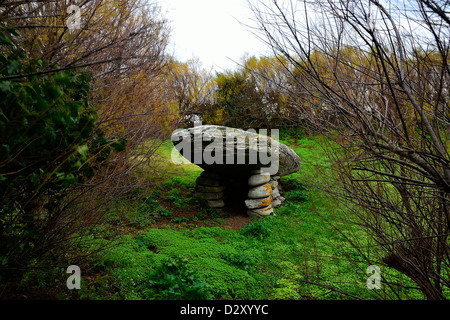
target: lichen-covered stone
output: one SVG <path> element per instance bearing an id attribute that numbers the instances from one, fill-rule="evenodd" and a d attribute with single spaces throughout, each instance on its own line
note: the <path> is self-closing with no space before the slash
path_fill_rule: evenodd
<path id="1" fill-rule="evenodd" d="M 248 185 L 251 186 L 258 186 L 266 183 L 270 181 L 270 175 L 268 174 L 255 174 L 257 175 L 252 175 L 248 180 Z"/>
<path id="2" fill-rule="evenodd" d="M 210 171 L 218 174 L 221 176 L 238 175 L 244 173 L 248 173 L 260 169 L 272 175 L 282 176 L 296 172 L 300 169 L 301 165 L 299 157 L 292 149 L 270 137 L 255 132 L 222 126 L 208 125 L 203 125 L 192 128 L 177 130 L 172 136 L 172 141 L 175 147 L 181 154 L 185 158 L 201 167 L 206 171 Z M 276 164 L 268 164 L 261 160 L 266 158 L 277 159 Z M 259 155 L 255 159 L 251 159 L 254 154 Z M 238 155 L 242 155 L 241 159 L 243 163 L 239 161 Z"/>
<path id="3" fill-rule="evenodd" d="M 278 187 L 276 187 L 272 189 L 272 196 L 274 199 L 279 197 L 280 195 L 280 191 L 279 193 Z"/>
<path id="4" fill-rule="evenodd" d="M 263 198 L 270 196 L 272 193 L 272 187 L 270 186 L 271 185 L 267 183 L 265 184 L 260 186 L 254 187 L 249 189 L 248 194 L 248 198 L 252 199 L 256 199 Z"/>
<path id="5" fill-rule="evenodd" d="M 251 199 L 245 200 L 245 204 L 248 209 L 253 209 L 265 207 L 269 206 L 272 202 L 272 196 L 269 196 L 265 198 L 255 199 Z"/>
<path id="6" fill-rule="evenodd" d="M 247 210 L 247 214 L 250 216 L 254 216 L 263 217 L 273 214 L 273 209 L 271 205 L 268 206 L 263 208 Z"/>
<path id="7" fill-rule="evenodd" d="M 274 180 L 270 180 L 269 183 L 271 186 L 273 190 L 275 188 L 278 187 L 279 184 L 278 181 Z"/>

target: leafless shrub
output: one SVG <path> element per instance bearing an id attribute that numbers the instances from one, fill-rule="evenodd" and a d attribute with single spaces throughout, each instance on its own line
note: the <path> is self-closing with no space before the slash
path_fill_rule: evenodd
<path id="1" fill-rule="evenodd" d="M 339 0 L 298 2 L 273 0 L 269 2 L 258 1 L 251 4 L 260 28 L 256 31 L 276 52 L 288 59 L 285 67 L 293 83 L 286 90 L 293 101 L 297 101 L 298 111 L 311 127 L 324 131 L 340 148 L 329 149 L 339 183 L 327 187 L 329 191 L 344 200 L 354 213 L 354 221 L 362 226 L 385 252 L 383 263 L 409 276 L 428 299 L 443 299 L 445 290 L 449 289 L 450 255 L 448 235 L 450 230 L 449 199 L 450 186 L 449 145 L 449 94 L 448 87 L 450 80 L 449 55 L 450 24 L 448 1 L 361 1 Z"/>

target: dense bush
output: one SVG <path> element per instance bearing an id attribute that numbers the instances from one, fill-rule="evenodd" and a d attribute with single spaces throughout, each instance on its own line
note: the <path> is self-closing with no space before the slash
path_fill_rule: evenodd
<path id="1" fill-rule="evenodd" d="M 99 157 L 107 158 L 112 149 L 123 150 L 125 141 L 112 142 L 100 136 L 91 140 L 96 131 L 96 112 L 89 104 L 89 78 L 86 74 L 64 71 L 45 74 L 38 74 L 46 63 L 29 55 L 14 42 L 18 32 L 12 30 L 0 32 L 0 44 L 4 50 L 0 57 L 0 144 L 1 150 L 0 173 L 0 261 L 0 276 L 18 274 L 29 267 L 31 262 L 41 260 L 45 255 L 56 254 L 52 250 L 69 236 L 71 221 L 63 212 L 71 205 L 65 198 L 70 188 L 85 182 L 89 178 L 93 176 L 98 164 Z"/>
<path id="2" fill-rule="evenodd" d="M 261 239 L 261 240 L 266 238 L 270 236 L 271 233 L 269 228 L 261 221 L 256 221 L 258 222 L 252 222 L 247 225 L 243 227 L 240 233 L 245 236 L 249 236 Z"/>

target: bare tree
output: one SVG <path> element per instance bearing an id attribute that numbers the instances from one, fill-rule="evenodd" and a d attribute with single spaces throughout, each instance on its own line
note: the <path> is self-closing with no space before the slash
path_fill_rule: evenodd
<path id="1" fill-rule="evenodd" d="M 289 72 L 293 85 L 285 90 L 297 103 L 297 112 L 307 118 L 311 126 L 325 132 L 340 148 L 329 149 L 339 183 L 327 190 L 342 198 L 354 213 L 355 222 L 361 225 L 384 251 L 383 263 L 409 276 L 428 299 L 445 299 L 444 293 L 450 286 L 450 249 L 449 245 L 450 217 L 450 198 L 449 131 L 450 127 L 449 98 L 450 70 L 449 65 L 450 21 L 448 1 L 381 1 L 377 0 L 359 1 L 347 0 L 295 1 L 272 0 L 250 2 L 259 26 L 259 36 L 273 48 L 274 52 L 288 58 L 284 68 Z"/>
<path id="2" fill-rule="evenodd" d="M 34 1 L 12 1 L 5 0 L 0 2 L 0 18 L 4 26 L 11 27 L 18 29 L 21 36 L 19 41 L 26 51 L 45 61 L 50 61 L 54 64 L 44 67 L 42 72 L 88 67 L 94 70 L 95 77 L 101 77 L 110 72 L 118 70 L 125 72 L 137 68 L 143 69 L 151 64 L 155 70 L 159 67 L 161 59 L 165 49 L 168 36 L 167 22 L 159 14 L 159 6 L 139 0 L 125 1 L 85 0 L 77 2 L 48 0 Z M 76 11 L 79 15 L 77 24 L 70 25 Z"/>
<path id="3" fill-rule="evenodd" d="M 209 109 L 213 102 L 214 98 L 213 96 L 215 88 L 211 72 L 202 68 L 200 60 L 196 58 L 183 63 L 176 61 L 172 61 L 169 66 L 169 70 L 167 80 L 170 87 L 170 95 L 173 95 L 172 100 L 175 102 L 180 118 L 181 125 L 192 125 L 197 119 L 202 117 L 205 112 L 205 109 Z"/>

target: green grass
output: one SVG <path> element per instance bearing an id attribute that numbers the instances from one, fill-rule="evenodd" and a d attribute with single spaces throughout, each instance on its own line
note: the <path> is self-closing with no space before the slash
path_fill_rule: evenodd
<path id="1" fill-rule="evenodd" d="M 195 180 L 202 170 L 201 168 L 196 165 L 189 163 L 185 163 L 175 164 L 172 160 L 172 152 L 177 155 L 180 155 L 178 151 L 174 150 L 172 142 L 169 139 L 160 146 L 155 155 L 155 163 L 152 163 L 151 170 L 148 174 L 150 179 L 161 179 L 164 186 L 171 186 L 175 185 L 180 186 L 192 186 Z"/>
<path id="2" fill-rule="evenodd" d="M 119 211 L 127 211 L 125 215 L 142 222 L 141 228 L 134 233 L 117 238 L 113 245 L 93 258 L 97 274 L 103 275 L 98 279 L 88 279 L 80 295 L 88 299 L 100 299 L 106 297 L 120 299 L 160 299 L 166 297 L 181 297 L 188 299 L 200 296 L 207 299 L 344 299 L 356 297 L 375 299 L 379 293 L 382 298 L 388 298 L 381 291 L 391 294 L 393 289 L 404 298 L 421 298 L 417 291 L 401 289 L 403 284 L 408 284 L 405 278 L 391 270 L 381 269 L 386 277 L 398 277 L 399 285 L 391 289 L 386 286 L 378 293 L 366 288 L 368 264 L 360 253 L 349 245 L 347 237 L 371 244 L 364 232 L 355 226 L 346 224 L 344 217 L 349 214 L 334 199 L 311 186 L 325 177 L 329 163 L 319 147 L 318 138 L 298 137 L 291 139 L 286 136 L 283 142 L 292 147 L 302 160 L 302 168 L 299 172 L 282 178 L 281 183 L 287 189 L 283 194 L 286 199 L 285 206 L 275 210 L 276 216 L 262 219 L 253 218 L 251 222 L 240 230 L 231 230 L 216 226 L 192 227 L 202 216 L 171 218 L 175 224 L 156 227 L 146 222 L 150 211 L 152 216 L 164 213 L 164 208 L 158 199 L 165 199 L 172 202 L 176 208 L 183 210 L 196 204 L 190 192 L 183 194 L 180 187 L 191 191 L 201 170 L 192 164 L 176 165 L 170 162 L 171 143 L 167 142 L 160 147 L 158 170 L 144 173 L 144 178 L 160 179 L 161 183 L 146 197 L 147 201 L 123 204 Z M 184 271 L 176 274 L 171 273 L 169 266 L 180 262 Z M 155 285 L 154 274 L 159 274 L 165 280 Z M 121 220 L 123 216 L 117 215 L 115 219 Z"/>

